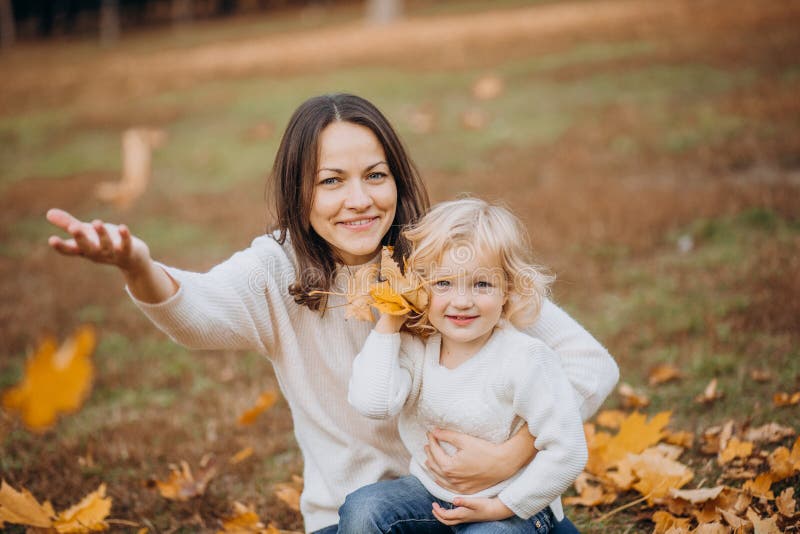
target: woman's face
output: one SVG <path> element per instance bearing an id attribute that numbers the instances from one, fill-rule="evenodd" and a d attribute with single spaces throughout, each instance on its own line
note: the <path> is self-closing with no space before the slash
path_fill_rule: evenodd
<path id="1" fill-rule="evenodd" d="M 389 230 L 394 219 L 397 201 L 397 191 L 394 178 L 390 172 L 384 151 L 376 136 L 366 127 L 348 122 L 338 121 L 330 124 L 320 133 L 318 165 L 316 173 L 310 217 L 311 227 L 334 249 L 345 264 L 354 265 L 365 263 L 377 253 L 382 239 Z"/>

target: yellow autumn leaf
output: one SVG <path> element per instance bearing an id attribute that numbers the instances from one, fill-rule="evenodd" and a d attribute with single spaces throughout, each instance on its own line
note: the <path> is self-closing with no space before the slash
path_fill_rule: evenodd
<path id="1" fill-rule="evenodd" d="M 632 470 L 639 479 L 632 487 L 647 497 L 648 504 L 652 506 L 655 501 L 667 496 L 672 489 L 679 489 L 693 479 L 694 473 L 688 466 L 665 457 L 656 450 L 649 449 L 638 455 L 632 455 L 631 462 Z"/>
<path id="2" fill-rule="evenodd" d="M 248 446 L 240 450 L 236 453 L 228 460 L 229 464 L 234 465 L 240 463 L 251 456 L 254 451 L 252 447 Z"/>
<path id="3" fill-rule="evenodd" d="M 277 498 L 289 506 L 294 511 L 300 511 L 300 498 L 303 487 L 303 478 L 293 474 L 291 482 L 276 484 L 274 494 Z"/>
<path id="4" fill-rule="evenodd" d="M 585 471 L 579 475 L 574 484 L 575 489 L 579 496 L 564 497 L 564 504 L 571 505 L 579 505 L 589 507 L 613 503 L 617 498 L 617 493 L 606 493 L 601 485 L 590 483 L 591 477 Z"/>
<path id="5" fill-rule="evenodd" d="M 353 318 L 366 321 L 373 321 L 371 306 L 373 300 L 370 294 L 370 286 L 376 282 L 379 268 L 375 263 L 366 265 L 358 269 L 348 281 L 348 286 L 346 295 L 347 301 L 345 318 Z"/>
<path id="6" fill-rule="evenodd" d="M 603 444 L 597 445 L 593 451 L 590 447 L 590 457 L 586 467 L 589 472 L 599 475 L 616 465 L 620 461 L 629 453 L 637 454 L 660 441 L 664 433 L 664 429 L 670 420 L 671 412 L 667 411 L 656 414 L 648 423 L 646 415 L 636 412 L 632 413 L 621 423 L 619 432 Z"/>
<path id="7" fill-rule="evenodd" d="M 690 449 L 694 442 L 694 435 L 692 432 L 684 431 L 673 432 L 668 430 L 665 433 L 664 439 L 667 443 Z"/>
<path id="8" fill-rule="evenodd" d="M 717 498 L 726 487 L 721 485 L 710 488 L 700 488 L 689 490 L 672 489 L 669 493 L 670 497 L 687 501 L 693 504 L 703 503 Z"/>
<path id="9" fill-rule="evenodd" d="M 406 268 L 406 275 L 403 274 L 392 256 L 393 247 L 383 247 L 381 254 L 380 271 L 381 279 L 387 283 L 392 293 L 403 300 L 406 306 L 415 312 L 420 313 L 426 309 L 428 304 L 428 294 L 425 289 L 423 281 L 413 272 Z"/>
<path id="10" fill-rule="evenodd" d="M 782 407 L 795 405 L 800 404 L 800 391 L 789 394 L 785 392 L 781 392 L 773 394 L 773 402 L 774 406 L 778 407 Z"/>
<path id="11" fill-rule="evenodd" d="M 648 376 L 648 382 L 650 386 L 658 385 L 681 378 L 683 373 L 675 366 L 671 364 L 660 364 L 650 369 Z"/>
<path id="12" fill-rule="evenodd" d="M 91 326 L 82 326 L 58 348 L 53 339 L 45 339 L 26 363 L 23 381 L 3 393 L 2 404 L 7 411 L 18 414 L 26 427 L 35 432 L 43 432 L 53 425 L 59 415 L 77 411 L 90 392 L 94 369 L 90 358 L 95 346 L 95 332 Z"/>
<path id="13" fill-rule="evenodd" d="M 671 529 L 675 528 L 680 529 L 688 529 L 690 524 L 690 518 L 682 518 L 676 517 L 666 511 L 658 511 L 654 512 L 651 519 L 655 525 L 653 532 L 653 534 L 664 534 Z"/>
<path id="14" fill-rule="evenodd" d="M 53 523 L 53 527 L 60 533 L 83 533 L 104 531 L 108 529 L 108 525 L 105 520 L 110 512 L 112 504 L 112 499 L 105 496 L 106 486 L 102 483 L 96 491 L 87 495 L 77 504 L 65 511 L 61 512 Z"/>
<path id="15" fill-rule="evenodd" d="M 790 519 L 797 515 L 796 508 L 797 510 L 797 503 L 794 497 L 794 488 L 788 487 L 776 498 L 775 503 L 779 512 L 782 516 Z"/>
<path id="16" fill-rule="evenodd" d="M 634 389 L 630 384 L 625 383 L 621 383 L 617 390 L 621 397 L 623 407 L 633 409 L 646 408 L 650 403 L 650 399 L 643 393 Z"/>
<path id="17" fill-rule="evenodd" d="M 52 526 L 52 518 L 56 516 L 54 510 L 48 501 L 40 505 L 35 497 L 27 490 L 23 488 L 21 492 L 17 491 L 3 480 L 0 486 L 0 528 L 5 522 L 35 527 L 47 528 Z"/>
<path id="18" fill-rule="evenodd" d="M 178 501 L 186 501 L 194 497 L 201 495 L 205 492 L 207 485 L 216 473 L 216 466 L 212 463 L 200 471 L 197 478 L 193 475 L 187 461 L 181 461 L 180 468 L 172 465 L 169 478 L 165 481 L 155 480 L 154 484 L 157 488 L 160 494 L 166 499 Z"/>
<path id="19" fill-rule="evenodd" d="M 692 534 L 731 534 L 731 529 L 717 521 L 713 522 L 705 523 L 699 525 L 692 532 Z"/>
<path id="20" fill-rule="evenodd" d="M 743 484 L 742 489 L 745 492 L 756 497 L 762 497 L 770 500 L 774 499 L 774 495 L 770 489 L 772 484 L 774 481 L 770 473 L 762 473 L 753 480 L 748 480 Z"/>
<path id="21" fill-rule="evenodd" d="M 372 305 L 382 313 L 393 315 L 404 315 L 412 311 L 412 309 L 408 302 L 399 294 L 394 291 L 388 281 L 384 281 L 374 285 L 370 290 L 370 295 L 374 301 Z"/>
<path id="22" fill-rule="evenodd" d="M 241 414 L 238 420 L 238 425 L 251 425 L 256 421 L 259 415 L 274 405 L 278 397 L 276 391 L 268 391 L 261 394 L 253 406 Z"/>
<path id="23" fill-rule="evenodd" d="M 238 502 L 233 502 L 234 514 L 223 521 L 222 528 L 216 534 L 228 534 L 232 533 L 243 534 L 255 533 L 256 534 L 277 534 L 280 532 L 272 525 L 266 526 L 262 523 L 253 508 Z"/>
<path id="24" fill-rule="evenodd" d="M 619 410 L 602 410 L 597 414 L 596 419 L 597 424 L 606 428 L 614 429 L 618 429 L 623 421 L 628 417 L 626 412 Z"/>
<path id="25" fill-rule="evenodd" d="M 723 450 L 719 452 L 718 459 L 719 465 L 724 465 L 736 458 L 747 458 L 753 453 L 753 442 L 741 441 L 737 437 L 732 437 L 728 442 Z"/>
<path id="26" fill-rule="evenodd" d="M 782 534 L 782 532 L 777 525 L 777 516 L 773 516 L 763 520 L 752 508 L 748 508 L 746 515 L 747 519 L 752 523 L 754 534 Z"/>

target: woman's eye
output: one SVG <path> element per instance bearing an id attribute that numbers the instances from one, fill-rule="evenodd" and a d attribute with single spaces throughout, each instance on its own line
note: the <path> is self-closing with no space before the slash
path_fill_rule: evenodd
<path id="1" fill-rule="evenodd" d="M 336 184 L 339 180 L 338 178 L 334 177 L 328 177 L 320 180 L 319 184 L 322 185 L 331 185 Z"/>
<path id="2" fill-rule="evenodd" d="M 380 172 L 373 172 L 367 175 L 367 179 L 372 181 L 376 181 L 384 179 L 387 175 L 386 173 Z"/>

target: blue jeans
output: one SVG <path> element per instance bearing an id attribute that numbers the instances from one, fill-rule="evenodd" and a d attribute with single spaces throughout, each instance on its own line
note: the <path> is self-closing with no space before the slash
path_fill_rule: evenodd
<path id="1" fill-rule="evenodd" d="M 340 520 L 338 527 L 330 527 L 320 530 L 315 534 L 418 534 L 486 534 L 503 533 L 514 534 L 518 533 L 543 534 L 554 533 L 555 520 L 549 508 L 526 520 L 514 517 L 502 521 L 469 523 L 460 524 L 450 527 L 439 522 L 432 513 L 432 503 L 437 502 L 444 508 L 453 508 L 453 504 L 434 498 L 414 476 L 407 476 L 394 480 L 384 481 L 366 486 L 348 495 L 345 502 L 339 510 Z M 563 534 L 571 532 L 567 529 Z"/>

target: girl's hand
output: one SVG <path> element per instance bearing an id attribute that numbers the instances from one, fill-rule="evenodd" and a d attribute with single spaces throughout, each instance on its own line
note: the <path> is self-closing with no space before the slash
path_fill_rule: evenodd
<path id="1" fill-rule="evenodd" d="M 402 315 L 400 316 L 382 313 L 375 326 L 376 331 L 383 334 L 391 334 L 398 333 L 405 322 L 407 318 L 407 315 Z"/>
<path id="2" fill-rule="evenodd" d="M 440 506 L 438 503 L 434 502 L 432 511 L 435 517 L 442 523 L 449 526 L 456 525 L 462 523 L 494 521 L 499 521 L 514 516 L 513 512 L 497 498 L 473 498 L 457 497 L 452 503 L 457 507 L 449 510 Z"/>
<path id="3" fill-rule="evenodd" d="M 509 478 L 532 460 L 536 452 L 533 439 L 526 424 L 517 433 L 504 443 L 495 444 L 485 440 L 454 431 L 437 429 L 428 434 L 428 444 L 425 449 L 427 455 L 426 466 L 433 475 L 439 485 L 453 492 L 463 494 L 471 494 L 487 488 Z M 458 450 L 451 456 L 441 447 L 440 440 L 449 443 Z"/>
<path id="4" fill-rule="evenodd" d="M 56 236 L 51 236 L 47 242 L 51 247 L 62 254 L 69 256 L 82 256 L 94 262 L 115 265 L 126 273 L 133 273 L 144 270 L 151 262 L 149 249 L 143 241 L 133 236 L 125 225 L 118 225 L 106 224 L 99 220 L 95 220 L 90 223 L 81 221 L 65 211 L 58 209 L 50 209 L 46 216 L 48 221 L 71 235 L 71 239 L 65 240 Z"/>

